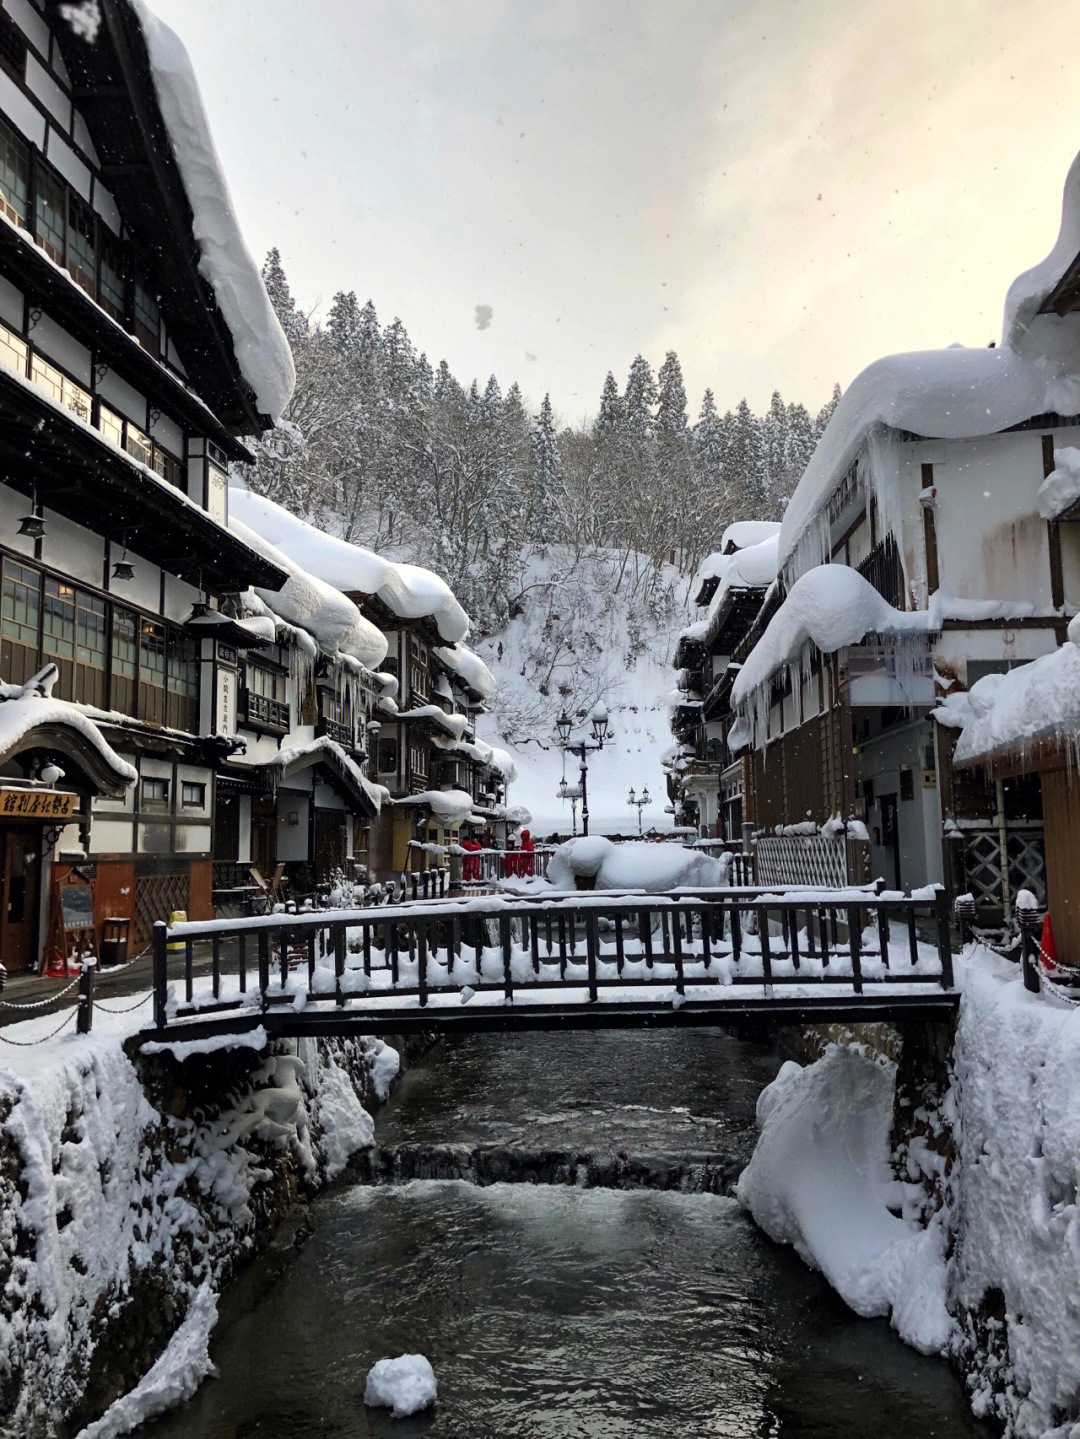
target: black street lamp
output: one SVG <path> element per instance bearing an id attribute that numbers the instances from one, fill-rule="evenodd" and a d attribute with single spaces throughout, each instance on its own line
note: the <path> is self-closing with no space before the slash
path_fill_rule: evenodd
<path id="1" fill-rule="evenodd" d="M 610 737 L 608 711 L 602 702 L 597 702 L 588 716 L 591 723 L 593 743 L 583 738 L 571 744 L 570 738 L 573 728 L 573 721 L 564 710 L 555 723 L 558 745 L 565 751 L 578 757 L 580 762 L 580 787 L 583 835 L 588 836 L 587 756 L 602 749 Z"/>
<path id="2" fill-rule="evenodd" d="M 638 830 L 639 835 L 643 835 L 642 809 L 652 803 L 647 786 L 643 790 L 640 797 L 635 797 L 635 790 L 630 787 L 628 801 L 629 805 L 637 809 Z"/>

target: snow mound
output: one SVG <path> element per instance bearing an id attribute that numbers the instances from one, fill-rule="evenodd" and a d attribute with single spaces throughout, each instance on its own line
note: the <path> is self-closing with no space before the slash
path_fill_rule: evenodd
<path id="1" fill-rule="evenodd" d="M 173 1336 L 164 1352 L 135 1388 L 115 1402 L 102 1417 L 82 1430 L 77 1439 L 112 1439 L 128 1433 L 174 1406 L 190 1398 L 205 1378 L 218 1372 L 209 1357 L 209 1339 L 217 1318 L 217 1296 L 205 1283 L 195 1294 L 184 1320 Z"/>
<path id="2" fill-rule="evenodd" d="M 229 493 L 230 514 L 301 568 L 341 591 L 376 596 L 401 619 L 433 618 L 444 642 L 455 645 L 468 637 L 469 619 L 446 582 L 429 570 L 388 560 L 363 547 L 327 534 L 267 498 L 235 485 Z"/>
<path id="3" fill-rule="evenodd" d="M 567 840 L 552 853 L 547 876 L 548 883 L 559 889 L 574 889 L 576 877 L 595 876 L 595 888 L 603 890 L 640 890 L 651 893 L 667 892 L 682 886 L 711 887 L 725 885 L 727 878 L 726 858 L 716 859 L 700 851 L 665 842 L 628 841 L 616 843 L 603 836 L 590 836 Z"/>
<path id="4" fill-rule="evenodd" d="M 889 1168 L 889 1143 L 895 1070 L 854 1048 L 832 1046 L 818 1062 L 804 1069 L 789 1061 L 758 1099 L 758 1121 L 761 1132 L 753 1157 L 737 1184 L 737 1200 L 773 1240 L 792 1245 L 807 1264 L 819 1270 L 852 1310 L 865 1317 L 889 1316 L 902 1338 L 925 1353 L 942 1351 L 950 1339 L 951 1323 L 946 1306 L 945 1234 L 939 1218 L 924 1229 L 889 1212 L 900 1205 L 902 1193 Z"/>
<path id="5" fill-rule="evenodd" d="M 1037 507 L 1042 518 L 1048 520 L 1054 519 L 1080 499 L 1080 449 L 1069 447 L 1055 450 L 1055 467 L 1042 483 L 1036 494 Z"/>
<path id="6" fill-rule="evenodd" d="M 496 689 L 496 681 L 481 657 L 462 643 L 451 647 L 441 646 L 435 648 L 435 655 L 447 669 L 456 675 L 477 694 L 483 699 L 489 699 Z"/>
<path id="7" fill-rule="evenodd" d="M 403 1355 L 393 1359 L 383 1359 L 376 1362 L 367 1375 L 364 1393 L 364 1403 L 370 1406 L 391 1408 L 393 1418 L 403 1418 L 436 1404 L 437 1386 L 431 1363 L 421 1355 Z"/>
<path id="8" fill-rule="evenodd" d="M 171 146 L 193 214 L 193 233 L 200 252 L 199 269 L 210 285 L 233 340 L 233 347 L 241 374 L 253 390 L 259 411 L 278 422 L 292 395 L 296 375 L 291 350 L 267 294 L 262 278 L 243 240 L 187 50 L 175 32 L 154 15 L 143 0 L 130 0 L 144 34 L 154 87 Z"/>

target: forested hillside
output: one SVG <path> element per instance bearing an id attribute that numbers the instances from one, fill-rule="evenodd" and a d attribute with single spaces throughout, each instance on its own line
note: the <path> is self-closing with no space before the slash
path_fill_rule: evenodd
<path id="1" fill-rule="evenodd" d="M 746 401 L 723 415 L 707 390 L 692 418 L 677 354 L 668 353 L 656 374 L 643 356 L 636 357 L 622 386 L 608 374 L 590 426 L 561 427 L 546 395 L 532 414 L 515 384 L 504 393 L 496 377 L 466 385 L 416 349 L 400 319 L 382 326 L 371 301 L 361 306 L 354 292 L 338 292 L 323 319 L 300 311 L 275 250 L 267 257 L 263 276 L 294 351 L 298 382 L 282 428 L 257 443 L 258 461 L 242 473 L 246 483 L 323 528 L 397 558 L 429 566 L 446 578 L 474 620 L 474 640 L 499 681 L 486 736 L 511 745 L 522 759 L 516 800 L 533 810 L 544 829 L 568 828 L 568 809 L 554 800 L 563 760 L 550 746 L 556 713 L 587 708 L 600 697 L 610 706 L 615 740 L 592 768 L 594 825 L 608 829 L 630 824 L 625 788 L 648 784 L 656 802 L 645 818 L 663 826 L 663 782 L 658 758 L 668 742 L 667 707 L 674 636 L 685 623 L 689 576 L 735 518 L 778 518 L 827 421 L 840 390 L 817 416 L 775 394 L 765 416 L 754 415 Z"/>

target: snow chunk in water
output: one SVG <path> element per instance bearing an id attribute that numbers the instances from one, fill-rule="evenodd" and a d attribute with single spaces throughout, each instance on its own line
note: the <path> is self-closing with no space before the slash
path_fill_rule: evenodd
<path id="1" fill-rule="evenodd" d="M 193 233 L 200 252 L 199 269 L 209 283 L 231 335 L 240 372 L 253 391 L 259 411 L 277 422 L 290 401 L 295 381 L 295 370 L 289 345 L 269 299 L 259 271 L 245 245 L 211 133 L 190 59 L 180 38 L 140 0 L 131 0 L 145 39 L 155 91 L 179 172 L 193 213 Z"/>
<path id="2" fill-rule="evenodd" d="M 789 1061 L 758 1099 L 759 1142 L 737 1186 L 737 1200 L 774 1241 L 792 1244 L 804 1261 L 820 1271 L 850 1307 L 864 1317 L 889 1315 L 902 1338 L 924 1352 L 941 1352 L 950 1338 L 951 1322 L 946 1306 L 945 1234 L 938 1217 L 925 1230 L 892 1214 L 901 1196 L 889 1166 L 889 1143 L 895 1070 L 854 1048 L 831 1046 L 821 1060 L 804 1069 Z"/>
<path id="3" fill-rule="evenodd" d="M 217 1372 L 208 1353 L 209 1338 L 217 1318 L 217 1296 L 205 1283 L 195 1294 L 183 1323 L 173 1336 L 163 1354 L 135 1388 L 115 1402 L 102 1417 L 82 1430 L 77 1439 L 116 1439 L 191 1397 L 205 1378 Z"/>
<path id="4" fill-rule="evenodd" d="M 402 1355 L 397 1358 L 379 1360 L 368 1373 L 364 1393 L 364 1404 L 375 1407 L 390 1407 L 393 1418 L 401 1418 L 418 1412 L 436 1403 L 437 1387 L 432 1365 L 422 1355 Z"/>

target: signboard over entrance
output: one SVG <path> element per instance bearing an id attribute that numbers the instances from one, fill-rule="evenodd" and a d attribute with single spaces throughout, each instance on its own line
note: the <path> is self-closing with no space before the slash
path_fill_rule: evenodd
<path id="1" fill-rule="evenodd" d="M 23 820 L 40 820 L 44 821 L 75 818 L 79 811 L 79 795 L 56 791 L 0 787 L 0 819 L 9 818 Z"/>

